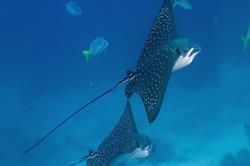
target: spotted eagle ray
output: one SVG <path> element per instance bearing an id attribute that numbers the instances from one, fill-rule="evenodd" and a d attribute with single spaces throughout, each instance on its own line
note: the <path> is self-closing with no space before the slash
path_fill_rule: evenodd
<path id="1" fill-rule="evenodd" d="M 149 122 L 152 123 L 157 117 L 159 113 L 164 97 L 168 82 L 170 78 L 172 71 L 180 69 L 192 63 L 192 62 L 195 57 L 201 50 L 199 46 L 193 43 L 188 39 L 178 37 L 175 26 L 175 23 L 172 10 L 172 6 L 170 0 L 164 0 L 159 12 L 147 39 L 141 53 L 136 67 L 136 71 L 134 72 L 135 78 L 129 82 L 126 88 L 126 95 L 129 99 L 133 94 L 134 92 L 138 93 L 142 100 L 144 104 Z"/>
<path id="2" fill-rule="evenodd" d="M 120 119 L 112 131 L 101 143 L 98 148 L 96 152 L 91 151 L 88 155 L 84 157 L 80 160 L 70 165 L 71 166 L 78 164 L 86 160 L 88 164 L 85 166 L 111 166 L 123 164 L 124 162 L 132 159 L 141 158 L 147 157 L 152 151 L 152 145 L 150 140 L 146 135 L 139 134 L 134 118 L 131 108 L 130 102 L 128 100 L 125 109 Z"/>
<path id="3" fill-rule="evenodd" d="M 148 38 L 140 55 L 135 72 L 129 71 L 127 72 L 127 76 L 112 87 L 104 92 L 81 107 L 68 116 L 61 122 L 57 126 L 50 130 L 47 134 L 42 137 L 26 150 L 25 149 L 24 154 L 29 152 L 36 147 L 59 128 L 68 121 L 82 111 L 87 107 L 95 102 L 115 89 L 127 83 L 126 91 L 126 95 L 129 99 L 135 91 L 140 95 L 144 104 L 149 122 L 151 123 L 155 120 L 159 113 L 163 100 L 168 82 L 172 71 L 180 69 L 192 63 L 193 60 L 200 51 L 201 50 L 199 46 L 191 42 L 191 40 L 183 38 L 179 38 L 176 32 L 175 24 L 173 16 L 172 7 L 170 0 L 164 0 L 156 19 L 154 24 L 150 31 Z"/>

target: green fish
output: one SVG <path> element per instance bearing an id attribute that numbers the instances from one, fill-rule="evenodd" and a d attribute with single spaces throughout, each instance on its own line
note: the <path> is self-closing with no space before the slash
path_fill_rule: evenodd
<path id="1" fill-rule="evenodd" d="M 243 42 L 243 46 L 245 51 L 246 51 L 248 47 L 248 43 L 250 39 L 250 25 L 249 23 L 248 30 L 246 36 L 241 35 L 241 39 Z"/>
<path id="2" fill-rule="evenodd" d="M 86 59 L 86 61 L 88 61 L 90 57 L 100 54 L 107 48 L 109 44 L 108 41 L 101 37 L 99 37 L 97 38 L 91 42 L 90 47 L 89 45 L 89 50 L 85 50 L 82 52 Z"/>

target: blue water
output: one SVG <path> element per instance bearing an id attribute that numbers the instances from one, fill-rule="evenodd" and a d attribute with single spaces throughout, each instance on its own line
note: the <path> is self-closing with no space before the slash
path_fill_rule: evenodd
<path id="1" fill-rule="evenodd" d="M 147 1 L 143 0 L 129 0 L 125 1 L 109 0 L 105 1 L 97 0 L 76 1 L 82 9 L 82 15 L 75 17 L 67 13 L 65 6 L 67 1 L 49 0 L 37 1 L 28 0 L 24 1 L 2 1 L 0 7 L 0 147 L 0 166 L 65 166 L 83 156 L 90 150 L 95 150 L 101 141 L 112 129 L 122 112 L 126 102 L 124 95 L 124 88 L 118 89 L 88 108 L 52 135 L 38 147 L 28 154 L 24 156 L 23 151 L 75 109 L 124 77 L 127 70 L 134 69 L 139 55 L 162 0 Z M 226 0 L 198 1 L 190 0 L 194 9 L 189 11 L 178 8 L 174 9 L 178 33 L 185 37 L 189 37 L 198 44 L 202 46 L 202 51 L 190 66 L 174 73 L 171 78 L 159 118 L 152 124 L 148 124 L 143 106 L 138 96 L 133 97 L 132 104 L 139 130 L 152 138 L 157 146 L 155 155 L 138 165 L 181 166 L 250 166 L 250 139 L 246 134 L 244 123 L 250 123 L 250 48 L 245 53 L 240 36 L 245 34 L 250 20 L 249 8 L 250 4 L 249 0 L 230 1 Z M 86 49 L 91 41 L 100 36 L 109 41 L 109 48 L 103 53 L 90 59 L 88 64 L 81 52 Z"/>

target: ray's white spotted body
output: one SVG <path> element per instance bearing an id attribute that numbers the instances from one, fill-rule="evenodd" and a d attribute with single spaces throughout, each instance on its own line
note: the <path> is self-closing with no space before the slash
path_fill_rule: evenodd
<path id="1" fill-rule="evenodd" d="M 200 51 L 200 47 L 198 45 L 194 44 L 188 39 L 178 37 L 176 30 L 175 25 L 172 9 L 172 6 L 170 0 L 164 0 L 162 5 L 147 39 L 138 60 L 135 73 L 135 78 L 129 82 L 126 88 L 126 95 L 129 99 L 134 93 L 134 92 L 138 93 L 142 99 L 145 107 L 148 120 L 151 123 L 156 119 L 159 113 L 164 97 L 168 82 L 170 78 L 172 71 L 180 69 L 192 63 L 193 60 Z"/>

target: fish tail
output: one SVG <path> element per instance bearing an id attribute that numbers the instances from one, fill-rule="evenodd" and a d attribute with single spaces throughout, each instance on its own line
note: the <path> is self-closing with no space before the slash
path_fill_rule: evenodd
<path id="1" fill-rule="evenodd" d="M 244 50 L 246 50 L 248 46 L 248 41 L 246 37 L 242 36 L 241 37 L 242 42 L 243 40 L 243 44 Z"/>
<path id="2" fill-rule="evenodd" d="M 82 52 L 85 57 L 87 62 L 88 62 L 91 55 L 90 51 L 85 50 Z"/>

